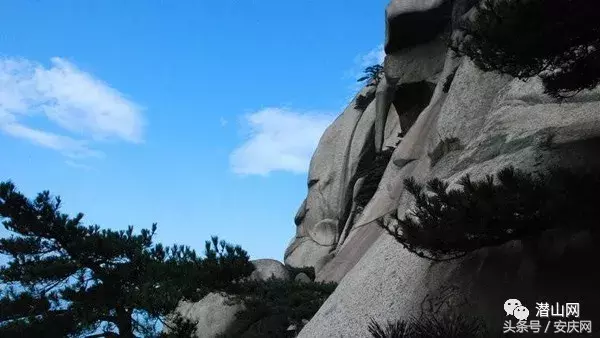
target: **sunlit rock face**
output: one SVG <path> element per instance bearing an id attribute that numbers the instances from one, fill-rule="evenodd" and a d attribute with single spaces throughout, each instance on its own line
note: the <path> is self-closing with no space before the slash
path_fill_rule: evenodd
<path id="1" fill-rule="evenodd" d="M 272 259 L 260 259 L 251 261 L 254 267 L 254 270 L 249 277 L 250 280 L 258 281 L 262 281 L 267 280 L 270 278 L 274 278 L 282 280 L 290 280 L 291 278 L 290 274 L 288 270 L 282 263 L 276 260 Z"/>
<path id="2" fill-rule="evenodd" d="M 375 118 L 375 106 L 373 101 L 364 109 L 357 108 L 356 98 L 324 133 L 312 158 L 309 170 L 307 186 L 308 190 L 307 197 L 300 207 L 295 217 L 297 231 L 285 253 L 285 262 L 292 266 L 299 267 L 320 265 L 337 249 L 339 240 L 352 206 L 352 188 L 356 180 L 356 173 L 360 165 L 373 158 L 373 125 Z M 398 141 L 399 127 L 397 114 L 390 114 L 385 135 L 385 145 L 393 146 Z M 358 94 L 374 100 L 376 86 L 367 86 Z"/>
<path id="3" fill-rule="evenodd" d="M 540 239 L 510 242 L 498 247 L 482 249 L 460 260 L 434 263 L 410 253 L 378 227 L 374 221 L 393 211 L 402 216 L 412 208 L 413 201 L 403 186 L 404 178 L 413 177 L 422 182 L 435 177 L 455 182 L 466 173 L 478 180 L 509 165 L 531 172 L 564 166 L 574 171 L 600 167 L 600 89 L 582 93 L 560 104 L 543 93 L 542 85 L 536 78 L 525 82 L 497 74 L 481 72 L 470 60 L 456 57 L 439 43 L 444 30 L 449 34 L 457 19 L 472 8 L 473 1 L 410 1 L 393 1 L 388 8 L 388 29 L 392 24 L 418 36 L 409 42 L 393 40 L 399 33 L 387 35 L 386 77 L 397 79 L 394 101 L 386 120 L 386 143 L 392 147 L 400 130 L 404 135 L 394 151 L 375 194 L 364 208 L 351 217 L 347 216 L 353 208 L 353 191 L 360 178 L 354 177 L 360 162 L 373 157 L 369 152 L 370 134 L 375 119 L 374 102 L 362 113 L 349 107 L 326 132 L 313 158 L 309 178 L 312 182 L 304 208 L 304 216 L 298 224 L 298 235 L 288 250 L 287 260 L 296 264 L 316 265 L 317 279 L 339 281 L 339 286 L 303 330 L 299 337 L 368 337 L 367 327 L 371 317 L 382 323 L 428 312 L 441 313 L 452 311 L 484 317 L 492 329 L 502 330 L 502 321 L 506 319 L 502 304 L 508 299 L 517 298 L 535 314 L 536 302 L 580 302 L 582 319 L 599 319 L 600 295 L 597 290 L 600 281 L 593 264 L 599 257 L 595 234 L 548 231 Z M 324 225 L 338 230 L 338 238 L 327 243 L 317 234 Z M 439 151 L 443 139 L 456 138 L 452 147 Z M 429 18 L 423 21 L 409 19 L 401 24 L 402 15 L 410 19 L 410 13 Z M 426 27 L 434 34 L 420 34 L 431 21 L 443 28 Z M 314 251 L 306 244 L 300 256 L 301 241 L 313 243 Z M 296 257 L 311 257 L 304 261 Z"/>
<path id="4" fill-rule="evenodd" d="M 197 322 L 196 332 L 202 334 L 202 337 L 215 338 L 224 333 L 235 324 L 237 314 L 245 308 L 239 304 L 230 305 L 227 296 L 216 293 L 210 293 L 198 302 L 193 302 L 181 301 L 178 306 L 176 311 L 184 317 Z M 169 330 L 165 329 L 166 333 Z"/>

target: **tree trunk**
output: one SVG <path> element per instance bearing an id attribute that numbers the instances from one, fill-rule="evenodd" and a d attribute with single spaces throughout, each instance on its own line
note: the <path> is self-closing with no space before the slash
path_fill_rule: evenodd
<path id="1" fill-rule="evenodd" d="M 117 326 L 119 330 L 119 336 L 125 338 L 134 338 L 132 322 L 131 314 L 127 309 L 118 307 L 116 310 L 117 318 Z"/>

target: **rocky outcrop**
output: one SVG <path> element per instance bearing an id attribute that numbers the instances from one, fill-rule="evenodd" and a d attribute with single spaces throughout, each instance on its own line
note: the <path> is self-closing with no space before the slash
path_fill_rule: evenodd
<path id="1" fill-rule="evenodd" d="M 199 337 L 208 338 L 213 338 L 223 334 L 236 325 L 237 314 L 245 309 L 244 304 L 233 304 L 228 298 L 226 294 L 214 293 L 210 293 L 198 302 L 193 302 L 181 301 L 176 311 L 183 317 L 197 322 L 196 331 Z M 251 261 L 254 266 L 254 270 L 249 277 L 250 280 L 259 281 L 263 281 L 273 278 L 285 280 L 290 280 L 294 277 L 282 263 L 276 260 L 270 259 L 260 259 Z M 168 332 L 168 327 L 164 329 Z"/>
<path id="2" fill-rule="evenodd" d="M 323 265 L 323 260 L 337 249 L 340 237 L 352 209 L 352 189 L 357 179 L 355 176 L 361 164 L 367 163 L 374 157 L 373 144 L 373 128 L 375 117 L 375 106 L 373 101 L 363 110 L 356 108 L 356 98 L 325 132 L 311 161 L 308 178 L 308 195 L 300 207 L 295 218 L 297 229 L 296 233 L 285 253 L 285 263 L 295 267 Z M 398 140 L 399 126 L 397 114 L 389 114 L 385 137 L 385 146 L 395 146 Z M 376 87 L 368 85 L 357 96 L 373 97 Z"/>
<path id="3" fill-rule="evenodd" d="M 272 259 L 259 259 L 251 261 L 254 266 L 254 271 L 250 274 L 250 279 L 258 281 L 273 278 L 285 280 L 290 280 L 290 273 L 282 263 L 276 260 Z"/>
<path id="4" fill-rule="evenodd" d="M 230 305 L 226 296 L 218 293 L 210 293 L 198 302 L 191 302 L 181 301 L 176 311 L 183 317 L 197 322 L 196 331 L 202 337 L 212 338 L 224 333 L 236 323 L 236 314 L 244 309 L 243 305 L 238 304 L 234 305 Z"/>
<path id="5" fill-rule="evenodd" d="M 450 17 L 452 13 L 452 0 L 396 0 L 391 2 L 386 9 L 386 32 L 384 50 L 389 55 L 401 50 L 425 43 L 440 35 L 450 21 Z"/>
<path id="6" fill-rule="evenodd" d="M 356 97 L 376 97 L 364 110 L 356 108 L 356 98 L 325 132 L 311 161 L 308 178 L 308 194 L 299 209 L 295 218 L 297 228 L 296 235 L 286 250 L 284 262 L 295 267 L 312 266 L 318 271 L 329 263 L 350 268 L 356 261 L 337 254 L 355 231 L 362 228 L 356 225 L 362 211 L 357 209 L 353 198 L 362 188 L 363 179 L 356 174 L 374 161 L 378 151 L 395 147 L 430 101 L 436 84 L 441 76 L 447 51 L 440 35 L 421 39 L 422 44 L 408 47 L 387 56 L 384 65 L 386 75 L 377 87 L 368 85 Z M 412 8 L 424 13 L 429 9 L 447 5 L 442 1 L 430 1 L 427 6 L 420 2 L 410 2 L 388 6 L 388 23 L 396 17 L 409 13 Z M 361 254 L 380 233 L 370 229 L 368 233 L 361 233 L 359 243 L 353 243 L 346 249 Z M 450 23 L 448 15 L 444 14 L 437 18 Z M 332 262 L 333 257 L 338 257 L 336 261 Z M 381 104 L 382 100 L 390 102 Z"/>
<path id="7" fill-rule="evenodd" d="M 304 283 L 309 283 L 312 281 L 308 275 L 304 273 L 299 273 L 295 278 L 294 280 L 297 282 Z"/>
<path id="8" fill-rule="evenodd" d="M 333 244 L 305 264 L 316 262 L 317 280 L 341 281 L 336 290 L 302 331 L 298 337 L 366 337 L 370 317 L 382 322 L 407 318 L 425 312 L 455 311 L 485 317 L 491 327 L 501 330 L 504 317 L 502 306 L 506 299 L 517 298 L 534 312 L 536 302 L 580 302 L 585 319 L 600 318 L 600 296 L 595 289 L 600 280 L 588 263 L 599 256 L 591 233 L 546 232 L 540 239 L 509 242 L 501 246 L 482 249 L 460 260 L 436 263 L 421 258 L 406 250 L 390 236 L 383 233 L 375 221 L 391 222 L 387 215 L 394 212 L 403 215 L 410 211 L 413 201 L 403 187 L 404 178 L 413 177 L 422 182 L 435 177 L 455 182 L 466 173 L 478 180 L 509 165 L 528 171 L 542 171 L 554 167 L 567 167 L 573 170 L 588 168 L 600 169 L 600 158 L 596 155 L 600 149 L 600 90 L 582 93 L 560 104 L 544 94 L 539 80 L 531 79 L 526 82 L 493 73 L 484 73 L 467 59 L 458 58 L 439 44 L 439 35 L 419 33 L 427 21 L 401 21 L 411 15 L 436 17 L 440 20 L 439 27 L 451 27 L 472 5 L 472 1 L 453 1 L 453 9 L 444 1 L 404 1 L 393 1 L 388 8 L 388 25 L 393 24 L 418 37 L 407 41 L 397 41 L 397 48 L 388 49 L 385 72 L 395 90 L 395 98 L 387 118 L 394 118 L 397 112 L 408 120 L 404 124 L 402 140 L 395 149 L 375 194 L 364 208 L 344 228 L 350 230 Z M 324 219 L 346 220 L 343 210 L 352 210 L 352 193 L 359 179 L 352 176 L 361 160 L 372 158 L 365 146 L 356 148 L 357 157 L 324 157 L 339 152 L 349 145 L 368 144 L 368 132 L 375 120 L 367 118 L 374 108 L 373 102 L 351 128 L 341 122 L 358 116 L 358 112 L 344 113 L 324 135 L 315 154 L 309 178 L 336 188 L 323 195 L 314 195 L 309 188 L 306 217 L 298 226 L 298 233 L 310 238 L 310 230 Z M 426 104 L 416 104 L 414 94 L 404 96 L 401 88 L 419 83 L 432 84 Z M 332 214 L 309 213 L 313 205 L 333 205 Z M 390 22 L 391 7 L 398 16 Z M 346 196 L 343 205 L 337 204 L 339 196 Z M 345 176 L 330 172 L 334 169 L 346 172 Z M 447 79 L 451 79 L 447 92 L 443 89 Z M 387 39 L 398 39 L 399 33 Z"/>
<path id="9" fill-rule="evenodd" d="M 442 94 L 438 85 L 431 105 L 425 110 L 396 151 L 376 194 L 357 223 L 363 229 L 320 271 L 319 279 L 341 281 L 340 285 L 302 332 L 300 337 L 327 337 L 331 336 L 364 337 L 370 316 L 381 321 L 396 320 L 436 308 L 454 310 L 486 317 L 494 327 L 501 328 L 503 317 L 501 306 L 506 299 L 517 298 L 532 308 L 538 301 L 563 302 L 569 299 L 585 299 L 587 314 L 595 318 L 600 301 L 593 290 L 598 280 L 594 272 L 585 272 L 585 261 L 590 257 L 598 257 L 598 252 L 590 242 L 589 234 L 568 234 L 552 233 L 535 243 L 516 241 L 500 247 L 480 250 L 467 258 L 455 262 L 435 263 L 422 259 L 407 251 L 388 235 L 376 235 L 382 233 L 372 221 L 396 209 L 402 215 L 409 210 L 412 202 L 402 187 L 403 178 L 413 176 L 422 181 L 435 177 L 455 180 L 468 172 L 475 178 L 481 178 L 510 164 L 526 170 L 542 169 L 547 166 L 568 166 L 574 168 L 585 166 L 600 168 L 600 161 L 593 155 L 600 145 L 599 93 L 584 95 L 569 103 L 557 104 L 540 94 L 542 88 L 534 81 L 527 83 L 481 72 L 467 60 L 462 60 L 449 94 Z M 433 167 L 429 154 L 442 138 L 457 136 L 464 148 L 445 153 Z M 557 272 L 557 266 L 570 266 L 568 275 Z M 553 141 L 551 148 L 546 145 L 550 135 Z M 401 167 L 392 162 L 408 163 Z"/>

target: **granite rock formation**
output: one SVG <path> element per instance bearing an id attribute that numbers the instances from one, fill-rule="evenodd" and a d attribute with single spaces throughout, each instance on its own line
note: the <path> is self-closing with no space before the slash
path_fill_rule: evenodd
<path id="1" fill-rule="evenodd" d="M 290 273 L 282 263 L 276 260 L 272 259 L 259 259 L 251 261 L 254 266 L 254 271 L 250 274 L 250 279 L 258 281 L 273 278 L 285 280 L 290 280 Z"/>
<path id="2" fill-rule="evenodd" d="M 236 315 L 244 309 L 244 304 L 232 304 L 228 299 L 227 295 L 216 293 L 210 293 L 198 302 L 191 302 L 181 301 L 176 311 L 184 317 L 197 322 L 196 331 L 202 338 L 213 338 L 225 333 L 236 324 L 237 319 Z M 249 277 L 250 280 L 260 281 L 264 281 L 271 278 L 286 280 L 291 280 L 297 276 L 292 276 L 286 267 L 279 261 L 271 259 L 259 259 L 251 261 L 254 266 L 254 270 Z"/>
<path id="3" fill-rule="evenodd" d="M 498 247 L 485 248 L 457 261 L 431 262 L 410 253 L 374 223 L 378 220 L 391 221 L 386 216 L 393 212 L 403 215 L 411 209 L 413 201 L 403 187 L 404 178 L 413 177 L 422 182 L 436 177 L 454 182 L 468 172 L 473 179 L 480 179 L 509 165 L 531 172 L 566 166 L 572 170 L 600 167 L 600 90 L 587 91 L 560 103 L 545 95 L 538 79 L 522 81 L 494 73 L 481 72 L 469 59 L 456 57 L 443 43 L 459 20 L 473 11 L 474 0 L 392 0 L 386 11 L 385 78 L 377 88 L 367 87 L 358 95 L 372 95 L 373 100 L 364 111 L 357 110 L 353 101 L 325 132 L 311 161 L 307 196 L 296 217 L 297 233 L 286 252 L 286 263 L 295 266 L 314 266 L 319 280 L 341 282 L 336 290 L 301 332 L 299 337 L 366 337 L 370 317 L 382 322 L 406 318 L 418 313 L 454 311 L 483 316 L 491 327 L 501 329 L 504 316 L 502 305 L 506 299 L 517 298 L 533 312 L 536 302 L 580 302 L 585 319 L 599 318 L 600 296 L 596 290 L 599 281 L 596 272 L 589 265 L 598 255 L 592 234 L 549 231 L 538 240 L 510 242 Z M 364 208 L 357 208 L 354 199 L 364 180 L 356 174 L 375 159 L 380 149 L 395 147 L 376 192 Z M 382 148 L 377 150 L 376 129 L 384 130 Z M 454 140 L 452 146 L 440 147 L 448 138 Z M 448 80 L 448 91 L 443 90 Z"/>

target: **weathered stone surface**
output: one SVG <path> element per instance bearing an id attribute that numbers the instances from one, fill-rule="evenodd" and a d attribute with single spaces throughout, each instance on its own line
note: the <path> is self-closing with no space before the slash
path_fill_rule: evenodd
<path id="1" fill-rule="evenodd" d="M 431 311 L 439 305 L 442 312 L 451 310 L 483 316 L 493 328 L 501 328 L 504 317 L 500 308 L 507 298 L 518 298 L 531 309 L 541 300 L 564 302 L 576 299 L 585 299 L 588 318 L 599 318 L 600 298 L 594 287 L 599 281 L 594 272 L 585 269 L 587 257 L 600 257 L 589 234 L 547 233 L 538 241 L 513 241 L 502 246 L 480 250 L 462 260 L 443 263 L 432 263 L 407 251 L 387 234 L 378 236 L 373 220 L 395 209 L 402 215 L 411 209 L 412 201 L 402 187 L 403 178 L 414 175 L 420 182 L 435 177 L 455 180 L 467 173 L 479 179 L 508 165 L 531 171 L 555 166 L 600 168 L 600 160 L 594 154 L 600 147 L 600 91 L 588 92 L 560 105 L 541 93 L 541 87 L 536 80 L 524 82 L 480 71 L 468 60 L 463 60 L 448 95 L 441 93 L 438 86 L 431 103 L 420 116 L 394 154 L 394 161 L 388 166 L 380 188 L 365 210 L 354 231 L 336 256 L 320 271 L 319 279 L 341 280 L 340 285 L 300 334 L 300 337 L 365 337 L 370 317 L 380 321 L 404 319 L 424 311 Z M 432 168 L 429 154 L 443 138 L 457 136 L 465 147 L 445 153 Z M 569 273 L 557 273 L 557 266 L 569 266 Z M 445 74 L 453 68 L 448 58 Z"/>
<path id="2" fill-rule="evenodd" d="M 374 157 L 374 130 L 378 97 L 363 111 L 354 109 L 354 100 L 325 132 L 320 141 L 311 161 L 308 178 L 309 184 L 308 195 L 295 218 L 298 223 L 296 237 L 286 251 L 285 262 L 293 266 L 313 266 L 323 257 L 339 249 L 339 239 L 345 239 L 347 234 L 342 231 L 351 228 L 354 219 L 348 223 L 353 208 L 352 195 L 358 167 L 361 162 Z M 400 86 L 398 98 L 394 103 L 395 107 L 391 107 L 380 130 L 384 131 L 383 140 L 384 147 L 395 147 L 400 139 L 399 135 L 403 127 L 399 122 L 402 118 L 405 125 L 412 123 L 427 101 L 423 105 L 422 95 L 409 89 L 421 85 L 427 87 L 429 82 L 436 82 L 443 70 L 446 48 L 442 41 L 438 39 L 422 48 L 418 47 L 398 54 L 394 64 L 387 68 L 403 67 L 404 71 L 397 82 Z M 363 89 L 359 95 L 372 95 L 372 92 L 379 89 L 372 86 Z M 403 89 L 403 85 L 410 87 L 407 91 Z M 325 223 L 319 223 L 324 220 L 332 220 Z M 327 234 L 324 239 L 320 234 Z M 406 95 L 401 94 L 406 91 Z"/>
<path id="3" fill-rule="evenodd" d="M 285 263 L 291 266 L 296 267 L 315 266 L 320 259 L 328 255 L 331 251 L 335 249 L 335 246 L 321 246 L 309 237 L 296 237 L 291 244 L 286 250 L 285 255 Z"/>
<path id="4" fill-rule="evenodd" d="M 414 314 L 418 315 L 423 311 L 431 311 L 433 306 L 442 305 L 441 311 L 447 311 L 451 308 L 469 315 L 480 315 L 486 317 L 495 328 L 500 328 L 505 318 L 500 309 L 505 299 L 518 298 L 531 309 L 542 299 L 557 299 L 561 302 L 571 299 L 585 299 L 588 318 L 598 318 L 598 299 L 593 286 L 598 280 L 592 273 L 585 276 L 580 273 L 567 275 L 556 272 L 555 266 L 570 266 L 569 271 L 583 271 L 585 264 L 583 259 L 576 259 L 572 267 L 568 261 L 574 257 L 598 256 L 590 249 L 582 251 L 573 246 L 571 253 L 560 256 L 561 247 L 570 247 L 562 243 L 553 244 L 560 259 L 547 259 L 541 254 L 542 248 L 529 256 L 529 248 L 517 243 L 510 243 L 500 248 L 482 250 L 472 257 L 460 262 L 431 264 L 406 251 L 389 236 L 382 236 L 372 247 L 359 264 L 350 272 L 301 333 L 299 337 L 366 337 L 369 318 L 375 318 L 381 323 L 407 318 Z"/>
<path id="5" fill-rule="evenodd" d="M 363 187 L 365 181 L 365 177 L 358 177 L 358 178 L 354 184 L 352 198 L 352 207 L 350 211 L 350 214 L 342 231 L 340 235 L 340 238 L 338 242 L 338 249 L 345 239 L 354 225 L 356 218 L 360 215 L 360 210 L 358 210 L 358 205 L 356 201 L 359 193 Z M 323 266 L 319 266 L 319 270 L 320 268 Z"/>
<path id="6" fill-rule="evenodd" d="M 197 327 L 197 332 L 200 337 L 212 338 L 224 333 L 235 325 L 236 319 L 236 314 L 244 309 L 243 304 L 230 305 L 225 294 L 215 293 L 211 293 L 196 303 L 181 301 L 176 310 L 184 317 L 198 322 Z M 255 269 L 248 278 L 251 280 L 266 280 L 272 277 L 284 280 L 291 280 L 290 273 L 282 263 L 276 260 L 270 259 L 260 259 L 251 261 Z"/>
<path id="7" fill-rule="evenodd" d="M 277 279 L 288 280 L 291 278 L 290 273 L 282 263 L 276 260 L 272 259 L 259 259 L 251 261 L 254 266 L 255 270 L 251 273 L 250 278 L 252 280 L 266 280 L 272 277 Z"/>
<path id="8" fill-rule="evenodd" d="M 444 62 L 447 50 L 447 45 L 440 35 L 432 39 L 425 44 L 415 46 L 398 51 L 392 54 L 387 54 L 384 60 L 384 68 L 386 76 L 390 82 L 399 84 L 426 81 L 436 83 L 444 66 Z"/>
<path id="9" fill-rule="evenodd" d="M 306 209 L 306 200 L 305 198 L 303 202 L 301 205 L 298 210 L 296 215 L 294 219 L 294 222 L 297 226 L 301 224 L 304 219 L 306 215 L 307 210 Z"/>
<path id="10" fill-rule="evenodd" d="M 325 132 L 320 141 L 316 151 L 311 160 L 308 177 L 309 184 L 308 195 L 305 202 L 305 208 L 301 207 L 296 219 L 301 221 L 297 228 L 296 238 L 286 250 L 285 259 L 286 264 L 298 267 L 309 266 L 315 266 L 318 260 L 335 250 L 341 229 L 339 225 L 347 219 L 351 206 L 352 188 L 350 187 L 359 164 L 364 157 L 373 154 L 373 125 L 375 117 L 375 106 L 374 101 L 363 111 L 354 108 L 354 100 Z M 363 88 L 358 95 L 372 95 L 377 87 L 372 86 Z M 385 135 L 385 140 L 394 139 L 389 135 Z"/>
<path id="11" fill-rule="evenodd" d="M 387 120 L 385 124 L 384 137 L 385 137 L 383 147 L 384 150 L 389 147 L 396 147 L 399 141 L 401 140 L 400 133 L 402 129 L 400 125 L 398 114 L 392 104 L 388 113 Z"/>
<path id="12" fill-rule="evenodd" d="M 389 214 L 395 212 L 402 216 L 412 209 L 414 200 L 404 189 L 403 182 L 408 176 L 424 182 L 432 178 L 440 178 L 455 182 L 466 173 L 478 180 L 509 165 L 528 171 L 543 171 L 550 167 L 587 168 L 600 168 L 600 90 L 585 92 L 560 104 L 543 94 L 539 80 L 520 81 L 509 77 L 480 71 L 469 60 L 456 58 L 446 48 L 439 34 L 444 27 L 456 27 L 459 19 L 473 15 L 477 0 L 421 1 L 393 0 L 387 10 L 386 58 L 385 63 L 386 81 L 394 87 L 422 82 L 436 84 L 433 95 L 422 111 L 399 108 L 411 100 L 395 102 L 392 109 L 400 112 L 400 121 L 385 121 L 386 144 L 391 144 L 390 130 L 407 132 L 401 125 L 412 125 L 396 149 L 373 198 L 351 222 L 343 215 L 355 207 L 350 196 L 357 183 L 349 173 L 356 169 L 347 163 L 358 163 L 371 155 L 365 146 L 355 146 L 357 157 L 347 155 L 335 157 L 335 153 L 349 154 L 347 145 L 363 144 L 372 126 L 375 105 L 386 106 L 381 102 L 372 103 L 358 119 L 351 113 L 335 122 L 332 131 L 344 125 L 347 131 L 325 134 L 312 162 L 309 178 L 315 181 L 314 187 L 335 185 L 337 192 L 322 194 L 317 200 L 309 188 L 306 217 L 299 228 L 297 240 L 288 248 L 291 258 L 297 257 L 296 251 L 307 257 L 298 260 L 315 262 L 316 281 L 340 281 L 336 290 L 302 331 L 299 337 L 366 337 L 370 317 L 380 321 L 406 319 L 421 312 L 452 311 L 485 317 L 492 329 L 500 329 L 503 321 L 502 305 L 507 298 L 517 298 L 533 311 L 537 302 L 586 302 L 586 319 L 600 319 L 600 295 L 595 291 L 600 279 L 587 263 L 600 257 L 596 242 L 597 234 L 550 231 L 537 240 L 513 241 L 497 247 L 481 249 L 460 260 L 435 264 L 409 252 L 377 226 L 376 220 L 391 221 Z M 343 231 L 335 245 L 324 247 L 316 244 L 310 234 L 313 226 L 326 219 L 337 220 L 336 226 Z M 339 202 L 336 212 L 311 214 L 311 205 L 331 205 Z M 445 80 L 457 69 L 449 93 L 442 90 Z M 391 89 L 382 85 L 377 95 L 382 96 Z M 342 124 L 350 116 L 354 116 L 356 123 Z M 451 146 L 443 146 L 446 140 L 455 138 Z M 569 271 L 557 272 L 558 267 L 568 267 Z"/>
<path id="13" fill-rule="evenodd" d="M 338 221 L 329 219 L 325 219 L 318 222 L 313 228 L 309 230 L 311 238 L 318 244 L 324 246 L 331 246 L 336 244 L 339 231 L 338 228 Z"/>
<path id="14" fill-rule="evenodd" d="M 296 282 L 307 283 L 311 282 L 312 281 L 310 277 L 304 273 L 298 273 L 300 274 L 296 275 L 295 280 Z"/>
<path id="15" fill-rule="evenodd" d="M 211 293 L 198 302 L 194 303 L 181 301 L 177 309 L 182 316 L 191 320 L 198 321 L 197 326 L 197 333 L 200 337 L 213 338 L 226 332 L 235 322 L 237 313 L 243 310 L 243 305 L 228 305 L 226 296 L 216 293 Z"/>
<path id="16" fill-rule="evenodd" d="M 377 88 L 376 95 L 376 117 L 374 125 L 375 139 L 375 152 L 380 153 L 383 149 L 383 132 L 386 128 L 384 124 L 393 104 L 399 117 L 400 126 L 403 136 L 423 109 L 422 104 L 426 105 L 431 97 L 431 89 L 427 87 L 425 101 L 421 103 L 423 90 L 419 87 L 431 85 L 436 83 L 443 68 L 446 52 L 446 44 L 442 38 L 439 36 L 425 44 L 403 49 L 391 54 L 387 54 L 384 61 L 384 75 Z"/>
<path id="17" fill-rule="evenodd" d="M 443 103 L 446 96 L 438 85 L 435 90 L 430 103 L 421 113 L 393 154 L 392 160 L 383 176 L 377 192 L 360 215 L 347 238 L 337 252 L 335 257 L 322 268 L 317 276 L 317 280 L 338 281 L 354 266 L 379 237 L 382 231 L 378 226 L 372 226 L 373 221 L 397 209 L 400 200 L 403 194 L 403 182 L 404 178 L 412 175 L 427 172 L 429 164 L 424 162 L 420 163 L 417 159 L 426 157 L 428 137 L 431 131 L 435 126 Z M 450 54 L 443 74 L 448 74 L 453 71 L 456 62 Z M 401 162 L 402 166 L 395 165 L 392 161 Z"/>
<path id="18" fill-rule="evenodd" d="M 450 22 L 452 10 L 452 1 L 446 0 L 392 0 L 386 9 L 386 25 L 385 50 L 386 54 L 391 54 L 399 50 L 428 42 L 435 37 L 439 35 Z"/>
<path id="19" fill-rule="evenodd" d="M 314 266 L 315 272 L 315 274 L 319 274 L 319 272 L 323 267 L 327 265 L 328 262 L 332 260 L 335 256 L 335 253 L 333 252 L 330 253 L 322 257 L 318 260 L 316 262 Z"/>
<path id="20" fill-rule="evenodd" d="M 384 149 L 383 147 L 385 138 L 384 134 L 386 127 L 387 117 L 389 114 L 396 88 L 394 80 L 386 76 L 383 76 L 377 87 L 375 99 L 375 118 L 373 127 L 374 141 L 373 145 L 375 154 L 381 153 Z"/>

